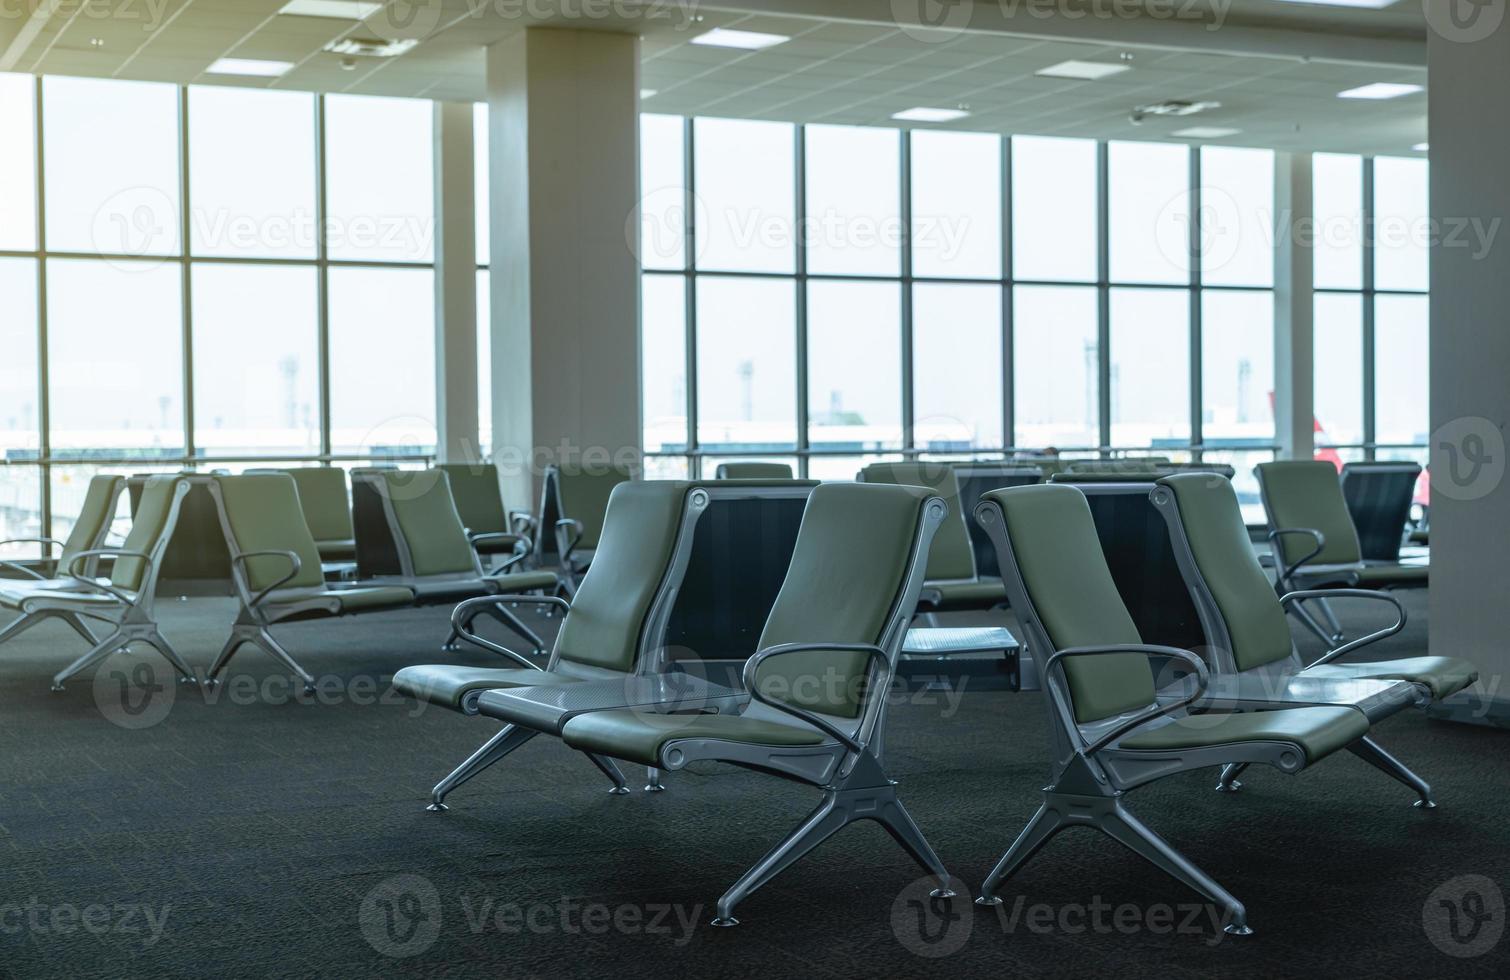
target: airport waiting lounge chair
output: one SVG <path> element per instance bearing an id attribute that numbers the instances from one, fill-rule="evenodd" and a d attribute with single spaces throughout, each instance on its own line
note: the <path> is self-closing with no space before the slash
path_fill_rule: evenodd
<path id="1" fill-rule="evenodd" d="M 507 510 L 504 505 L 496 465 L 479 464 L 440 464 L 436 468 L 446 473 L 459 515 L 479 555 L 489 558 L 505 554 L 516 560 L 527 555 L 535 521 L 529 511 Z"/>
<path id="2" fill-rule="evenodd" d="M 315 542 L 320 560 L 333 563 L 356 561 L 355 538 L 345 470 L 336 466 L 293 467 L 282 471 L 291 476 L 297 488 L 299 505 L 306 525 Z"/>
<path id="3" fill-rule="evenodd" d="M 237 651 L 246 643 L 259 648 L 299 677 L 310 692 L 315 680 L 272 635 L 269 628 L 273 624 L 408 606 L 415 600 L 412 589 L 395 585 L 326 587 L 318 544 L 304 520 L 298 487 L 290 472 L 265 472 L 236 476 L 216 475 L 209 485 L 230 556 L 231 574 L 240 607 L 230 635 L 205 677 L 206 686 L 212 686 Z"/>
<path id="4" fill-rule="evenodd" d="M 1348 696 L 1348 688 L 1373 702 L 1366 710 L 1372 722 L 1414 703 L 1423 706 L 1463 690 L 1477 679 L 1477 671 L 1469 661 L 1441 655 L 1366 662 L 1341 660 L 1367 645 L 1398 633 L 1405 623 L 1404 609 L 1395 597 L 1375 591 L 1344 588 L 1300 591 L 1277 598 L 1252 550 L 1235 493 L 1228 481 L 1192 474 L 1162 478 L 1150 497 L 1167 523 L 1176 559 L 1199 613 L 1207 639 L 1207 658 L 1213 673 L 1253 681 L 1257 690 L 1328 700 Z M 1395 624 L 1334 648 L 1307 666 L 1301 659 L 1290 633 L 1285 608 L 1299 599 L 1360 598 L 1388 603 L 1396 613 Z M 1429 785 L 1384 750 L 1369 736 L 1347 746 L 1353 753 L 1418 793 L 1417 807 L 1436 807 Z M 1236 778 L 1244 766 L 1238 762 L 1224 770 L 1217 788 L 1228 792 L 1241 787 Z M 1370 691 L 1367 682 L 1396 682 L 1405 692 Z"/>
<path id="5" fill-rule="evenodd" d="M 154 611 L 158 579 L 167 547 L 178 521 L 182 501 L 189 490 L 189 482 L 180 476 L 152 476 L 145 481 L 132 526 L 122 546 L 87 549 L 73 553 L 67 566 L 60 569 L 69 579 L 70 588 L 20 590 L 16 593 L 0 588 L 0 607 L 18 610 L 22 615 L 0 635 L 13 636 L 46 618 L 58 617 L 73 623 L 79 618 L 101 621 L 112 629 L 105 638 L 96 642 L 88 630 L 75 627 L 92 642 L 92 648 L 53 677 L 52 690 L 60 691 L 67 680 L 89 666 L 135 643 L 144 643 L 158 650 L 176 669 L 181 683 L 195 683 L 192 671 L 159 631 Z M 86 574 L 91 563 L 105 556 L 114 559 L 109 576 L 97 578 Z"/>
<path id="6" fill-rule="evenodd" d="M 1407 537 L 1413 500 L 1422 469 L 1418 463 L 1407 461 L 1352 462 L 1344 464 L 1339 480 L 1345 503 L 1359 539 L 1361 557 L 1366 562 L 1399 562 L 1401 549 Z"/>
<path id="7" fill-rule="evenodd" d="M 1251 933 L 1243 904 L 1129 811 L 1124 798 L 1132 789 L 1178 773 L 1236 762 L 1267 764 L 1293 775 L 1367 735 L 1370 725 L 1363 711 L 1347 706 L 1310 706 L 1254 711 L 1190 711 L 1205 697 L 1210 678 L 1205 662 L 1188 650 L 1144 644 L 1112 581 L 1084 495 L 1072 486 L 1046 485 L 992 491 L 977 510 L 998 548 L 1004 580 L 1048 695 L 1053 758 L 1051 779 L 1038 810 L 983 883 L 977 904 L 996 905 L 998 886 L 1062 830 L 1081 825 L 1102 831 L 1226 910 L 1226 933 Z M 1194 674 L 1181 696 L 1160 696 L 1149 660 L 1165 658 Z"/>
<path id="8" fill-rule="evenodd" d="M 534 551 L 541 559 L 554 548 L 563 587 L 568 595 L 574 593 L 581 577 L 589 567 L 602 532 L 608 500 L 616 485 L 633 480 L 633 475 L 625 468 L 571 464 L 548 467 L 544 475 Z"/>
<path id="9" fill-rule="evenodd" d="M 715 473 L 716 479 L 759 479 L 763 480 L 776 479 L 793 479 L 793 472 L 791 464 L 776 462 L 750 461 L 718 463 Z"/>
<path id="10" fill-rule="evenodd" d="M 934 538 L 927 566 L 927 578 L 920 599 L 919 611 L 927 622 L 937 612 L 996 608 L 1007 604 L 1007 596 L 999 578 L 983 578 L 978 573 L 969 532 L 964 517 L 958 480 L 951 463 L 934 461 L 873 463 L 867 466 L 857 475 L 857 482 L 919 486 L 931 489 L 946 501 L 950 512 Z"/>
<path id="11" fill-rule="evenodd" d="M 932 537 L 949 512 L 943 500 L 919 487 L 830 483 L 811 491 L 789 570 L 760 639 L 758 652 L 745 663 L 742 678 L 749 699 L 736 714 L 656 710 L 652 707 L 583 712 L 565 722 L 561 734 L 569 747 L 672 771 L 700 761 L 720 761 L 821 788 L 823 796 L 816 809 L 718 899 L 715 926 L 733 926 L 737 904 L 845 826 L 863 819 L 877 820 L 918 864 L 939 880 L 935 897 L 950 897 L 948 873 L 897 796 L 895 781 L 886 776 L 883 749 L 887 697 L 902 643 L 922 586 Z"/>
<path id="12" fill-rule="evenodd" d="M 1326 460 L 1285 460 L 1257 464 L 1255 468 L 1270 529 L 1269 539 L 1274 549 L 1278 588 L 1285 593 L 1325 586 L 1339 586 L 1378 589 L 1427 585 L 1429 570 L 1426 562 L 1366 561 L 1340 485 L 1337 468 Z M 1344 640 L 1343 631 L 1328 603 L 1322 598 L 1293 602 L 1288 608 L 1325 643 L 1334 644 Z M 1313 605 L 1322 621 L 1310 612 Z"/>

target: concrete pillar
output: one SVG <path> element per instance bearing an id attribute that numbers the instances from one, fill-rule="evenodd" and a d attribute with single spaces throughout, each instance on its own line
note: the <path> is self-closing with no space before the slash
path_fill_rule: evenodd
<path id="1" fill-rule="evenodd" d="M 435 316 L 437 453 L 440 462 L 465 463 L 479 460 L 478 414 L 478 373 L 476 361 L 476 253 L 473 140 L 473 112 L 471 104 L 436 102 L 434 115 L 435 233 Z"/>
<path id="2" fill-rule="evenodd" d="M 1275 163 L 1275 241 L 1274 406 L 1276 441 L 1280 447 L 1279 458 L 1310 459 L 1314 453 L 1314 406 L 1313 389 L 1314 341 L 1313 249 L 1315 233 L 1311 157 L 1308 153 L 1277 153 Z"/>
<path id="3" fill-rule="evenodd" d="M 1451 700 L 1442 713 L 1459 719 L 1510 725 L 1510 697 L 1503 678 L 1510 672 L 1510 605 L 1502 597 L 1507 543 L 1510 539 L 1510 486 L 1505 485 L 1506 427 L 1510 420 L 1510 244 L 1504 240 L 1510 211 L 1510 184 L 1505 177 L 1505 161 L 1510 158 L 1510 131 L 1503 123 L 1510 114 L 1510 22 L 1503 4 L 1441 5 L 1441 11 L 1428 9 L 1430 203 L 1435 234 L 1430 254 L 1431 583 L 1429 605 L 1429 649 L 1432 654 L 1469 658 L 1482 673 L 1478 687 Z M 1450 7 L 1470 14 L 1468 20 L 1446 15 Z"/>
<path id="4" fill-rule="evenodd" d="M 638 462 L 641 440 L 639 385 L 639 263 L 628 238 L 639 229 L 631 220 L 638 197 L 638 38 L 630 34 L 531 28 L 499 41 L 488 48 L 489 155 L 492 388 L 494 452 L 510 507 L 531 499 L 542 467 L 560 461 L 597 465 Z"/>

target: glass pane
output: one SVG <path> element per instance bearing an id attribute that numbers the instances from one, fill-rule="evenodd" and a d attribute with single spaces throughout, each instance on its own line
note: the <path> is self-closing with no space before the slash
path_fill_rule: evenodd
<path id="1" fill-rule="evenodd" d="M 165 255 L 179 252 L 178 88 L 170 84 L 48 76 L 43 79 L 46 186 L 46 244 L 53 251 L 100 252 L 126 255 Z"/>
<path id="2" fill-rule="evenodd" d="M 1201 149 L 1201 185 L 1202 277 L 1209 284 L 1267 286 L 1273 283 L 1274 255 L 1274 155 L 1272 150 L 1207 146 Z"/>
<path id="3" fill-rule="evenodd" d="M 690 460 L 684 456 L 648 456 L 643 458 L 643 478 L 649 480 L 684 480 L 690 477 Z M 711 470 L 711 466 L 706 467 Z"/>
<path id="4" fill-rule="evenodd" d="M 1431 236 L 1430 214 L 1428 200 L 1428 161 L 1421 159 L 1379 157 L 1374 160 L 1374 238 L 1375 286 L 1381 290 L 1428 290 L 1428 246 Z"/>
<path id="5" fill-rule="evenodd" d="M 1135 448 L 1161 448 L 1190 442 L 1189 351 L 1189 292 L 1185 290 L 1112 289 L 1110 299 L 1110 377 L 1112 446 Z"/>
<path id="6" fill-rule="evenodd" d="M 1099 422 L 1098 297 L 1094 287 L 1020 286 L 1013 290 L 1015 446 L 1031 449 L 1099 446 Z"/>
<path id="7" fill-rule="evenodd" d="M 1203 443 L 1208 446 L 1229 447 L 1273 443 L 1275 434 L 1272 403 L 1274 294 L 1268 292 L 1211 290 L 1202 293 Z"/>
<path id="8" fill-rule="evenodd" d="M 50 423 L 53 452 L 88 451 L 107 456 L 182 455 L 183 449 L 181 318 L 182 290 L 178 265 L 120 260 L 49 259 L 47 265 Z"/>
<path id="9" fill-rule="evenodd" d="M 858 473 L 872 463 L 901 461 L 902 457 L 896 454 L 887 455 L 876 454 L 859 456 L 831 456 L 817 455 L 809 458 L 807 478 L 822 481 L 853 481 Z"/>
<path id="10" fill-rule="evenodd" d="M 477 293 L 476 300 L 477 374 L 479 387 L 478 400 L 479 458 L 489 458 L 492 451 L 492 403 L 491 394 L 492 382 L 490 305 L 491 301 L 489 271 L 478 270 L 476 280 Z"/>
<path id="11" fill-rule="evenodd" d="M 335 453 L 380 456 L 433 452 L 436 440 L 435 413 L 433 273 L 429 269 L 333 268 L 329 270 L 329 308 L 332 448 Z"/>
<path id="12" fill-rule="evenodd" d="M 1316 442 L 1323 445 L 1357 443 L 1363 441 L 1363 387 L 1362 300 L 1358 294 L 1316 294 L 1314 305 L 1314 372 L 1313 393 L 1317 427 Z"/>
<path id="13" fill-rule="evenodd" d="M 643 376 L 642 404 L 645 448 L 647 452 L 677 452 L 685 449 L 688 444 L 686 357 L 686 281 L 682 276 L 646 275 L 642 281 L 641 361 Z"/>
<path id="14" fill-rule="evenodd" d="M 1012 204 L 1013 263 L 1016 279 L 1094 281 L 1098 278 L 1097 146 L 1092 140 L 1013 136 L 1012 141 Z"/>
<path id="15" fill-rule="evenodd" d="M 9 459 L 35 457 L 40 441 L 38 389 L 37 330 L 37 266 L 34 259 L 0 258 L 0 300 L 6 313 L 0 317 L 0 350 L 5 352 L 0 359 L 0 450 Z"/>
<path id="16" fill-rule="evenodd" d="M 640 259 L 643 268 L 680 269 L 686 266 L 685 243 L 686 207 L 684 166 L 685 144 L 682 117 L 646 114 L 640 117 Z"/>
<path id="17" fill-rule="evenodd" d="M 1111 142 L 1108 149 L 1109 181 L 1109 255 L 1111 280 L 1125 282 L 1185 283 L 1190 279 L 1190 244 L 1189 149 L 1186 145 L 1147 143 Z"/>
<path id="18" fill-rule="evenodd" d="M 914 446 L 940 452 L 1002 447 L 1002 334 L 1001 289 L 998 285 L 919 284 L 913 289 L 913 388 Z"/>
<path id="19" fill-rule="evenodd" d="M 814 449 L 845 449 L 900 448 L 901 442 L 901 291 L 898 283 L 811 281 L 808 287 L 808 384 L 809 440 Z"/>
<path id="20" fill-rule="evenodd" d="M 816 274 L 899 275 L 900 267 L 901 222 L 900 213 L 900 130 L 865 127 L 810 125 L 805 128 L 807 269 Z"/>
<path id="21" fill-rule="evenodd" d="M 189 88 L 190 188 L 190 238 L 193 255 L 312 258 L 317 250 L 314 96 L 308 93 L 197 86 Z"/>
<path id="22" fill-rule="evenodd" d="M 1256 526 L 1266 526 L 1267 518 L 1262 503 L 1255 467 L 1260 463 L 1272 461 L 1276 455 L 1273 451 L 1244 451 L 1208 450 L 1203 453 L 1203 462 L 1211 464 L 1225 464 L 1233 466 L 1234 474 L 1231 481 L 1238 500 L 1241 513 L 1245 524 Z"/>
<path id="23" fill-rule="evenodd" d="M 0 468 L 0 540 L 49 536 L 41 524 L 41 501 L 40 468 L 35 466 L 12 465 Z M 35 543 L 17 543 L 0 546 L 0 558 L 9 559 L 42 557 L 45 553 L 56 558 L 57 550 L 44 551 L 45 546 Z"/>
<path id="24" fill-rule="evenodd" d="M 475 103 L 473 108 L 475 237 L 476 261 L 481 267 L 490 263 L 490 243 L 488 110 L 487 103 Z"/>
<path id="25" fill-rule="evenodd" d="M 0 249 L 29 251 L 36 249 L 35 95 L 32 75 L 0 73 Z"/>
<path id="26" fill-rule="evenodd" d="M 794 127 L 788 123 L 698 118 L 694 125 L 698 252 L 695 263 L 702 268 L 747 271 L 786 272 L 794 271 L 795 192 Z"/>
<path id="27" fill-rule="evenodd" d="M 1001 180 L 1002 137 L 992 134 L 916 130 L 911 133 L 911 172 L 912 262 L 914 275 L 996 279 L 1002 277 Z"/>
<path id="28" fill-rule="evenodd" d="M 698 441 L 704 449 L 716 451 L 757 452 L 792 448 L 796 441 L 795 292 L 792 280 L 705 278 L 697 280 L 697 353 Z"/>
<path id="29" fill-rule="evenodd" d="M 1317 153 L 1312 156 L 1313 188 L 1313 206 L 1315 217 L 1314 254 L 1314 284 L 1316 288 L 1356 289 L 1362 287 L 1363 236 L 1362 221 L 1363 187 L 1362 158 L 1355 155 Z"/>
<path id="30" fill-rule="evenodd" d="M 1380 296 L 1375 298 L 1375 441 L 1381 443 L 1427 445 L 1429 432 L 1428 387 L 1429 378 L 1428 341 L 1428 296 Z"/>
<path id="31" fill-rule="evenodd" d="M 192 269 L 195 444 L 199 455 L 302 455 L 319 453 L 318 287 L 315 268 L 303 266 L 253 266 L 195 263 Z"/>
<path id="32" fill-rule="evenodd" d="M 432 104 L 429 100 L 330 95 L 325 98 L 325 160 L 328 251 L 331 258 L 429 262 L 433 253 L 434 212 Z"/>

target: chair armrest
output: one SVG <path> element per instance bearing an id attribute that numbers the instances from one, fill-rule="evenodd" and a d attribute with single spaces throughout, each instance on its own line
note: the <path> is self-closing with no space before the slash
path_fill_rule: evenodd
<path id="1" fill-rule="evenodd" d="M 532 553 L 532 544 L 528 538 L 518 534 L 507 532 L 479 532 L 469 535 L 469 540 L 474 547 L 480 542 L 487 541 L 510 542 L 513 546 L 513 555 L 498 568 L 487 574 L 487 577 L 495 577 L 505 573 Z"/>
<path id="2" fill-rule="evenodd" d="M 1399 633 L 1406 623 L 1406 612 L 1398 599 L 1386 593 L 1362 589 L 1335 588 L 1331 589 L 1302 590 L 1290 592 L 1281 597 L 1280 602 L 1283 608 L 1294 601 L 1313 598 L 1361 598 L 1387 602 L 1395 607 L 1397 619 L 1393 625 L 1344 644 L 1325 653 L 1308 667 L 1329 663 L 1366 645 Z"/>
<path id="3" fill-rule="evenodd" d="M 241 565 L 245 576 L 245 560 L 255 557 L 283 557 L 290 562 L 291 568 L 288 573 L 260 591 L 248 600 L 248 606 L 256 607 L 271 593 L 298 575 L 302 567 L 302 561 L 298 554 L 292 550 L 274 549 L 238 553 L 231 557 L 232 565 Z M 248 588 L 250 583 L 247 579 Z"/>
<path id="4" fill-rule="evenodd" d="M 531 536 L 536 526 L 536 522 L 531 512 L 524 510 L 513 510 L 508 512 L 508 521 L 516 534 Z"/>
<path id="5" fill-rule="evenodd" d="M 1317 529 L 1307 528 L 1277 528 L 1269 532 L 1267 537 L 1276 554 L 1275 566 L 1279 569 L 1278 575 L 1279 581 L 1288 585 L 1290 578 L 1300 567 L 1320 554 L 1324 548 L 1326 539 L 1324 533 Z M 1283 550 L 1279 545 L 1279 539 L 1286 535 L 1294 535 L 1303 534 L 1313 538 L 1315 546 L 1313 550 L 1289 566 L 1284 565 Z"/>
<path id="6" fill-rule="evenodd" d="M 577 544 L 581 539 L 584 530 L 581 522 L 574 519 L 564 518 L 556 522 L 555 527 L 558 554 L 558 558 L 564 566 Z M 570 538 L 566 537 L 568 532 L 572 532 Z"/>
<path id="7" fill-rule="evenodd" d="M 1156 705 L 1112 729 L 1083 750 L 1083 755 L 1090 756 L 1134 729 L 1189 705 L 1201 697 L 1209 684 L 1209 673 L 1205 664 L 1199 657 L 1188 651 L 1167 646 L 1138 644 L 1114 644 L 1110 645 L 1077 647 L 1058 651 L 1049 658 L 1044 667 L 1045 676 L 1060 703 L 1073 715 L 1073 706 L 1064 690 L 1054 685 L 1052 680 L 1053 668 L 1058 665 L 1063 673 L 1063 660 L 1079 656 L 1127 654 L 1141 654 L 1145 656 L 1166 656 L 1181 660 L 1191 667 L 1197 678 L 1196 688 L 1182 699 L 1162 705 Z"/>
<path id="8" fill-rule="evenodd" d="M 469 614 L 480 607 L 519 601 L 534 601 L 557 605 L 568 611 L 570 607 L 566 601 L 554 596 L 483 596 L 465 600 L 455 606 L 451 615 L 451 623 L 458 636 L 479 647 L 509 658 L 526 668 L 545 672 L 543 668 L 516 652 L 484 638 L 470 630 L 467 624 L 471 617 Z"/>
<path id="9" fill-rule="evenodd" d="M 38 580 L 45 580 L 46 576 L 42 575 L 33 569 L 26 567 L 18 562 L 27 560 L 44 561 L 56 561 L 50 554 L 42 553 L 35 559 L 0 560 L 0 567 L 9 568 Z M 52 546 L 56 546 L 60 551 L 64 545 L 55 539 L 48 537 L 21 537 L 0 540 L 0 546 L 11 544 L 36 543 Z"/>
<path id="10" fill-rule="evenodd" d="M 143 576 L 150 575 L 153 563 L 152 558 L 145 552 L 120 548 L 101 548 L 79 552 L 73 557 L 65 571 L 68 576 L 85 587 L 109 594 L 127 605 L 136 606 L 137 599 L 110 583 L 103 583 L 83 575 L 80 570 L 81 562 L 87 558 L 110 556 L 117 558 L 124 557 L 133 557 L 142 560 L 147 566 L 147 571 Z"/>
<path id="11" fill-rule="evenodd" d="M 872 644 L 822 643 L 789 643 L 768 648 L 757 652 L 747 660 L 742 673 L 742 682 L 752 699 L 807 723 L 857 753 L 865 752 L 865 745 L 814 713 L 768 697 L 759 690 L 758 672 L 767 659 L 800 652 L 862 652 L 868 654 L 871 661 L 880 660 L 884 669 L 889 669 L 889 660 L 883 650 Z"/>

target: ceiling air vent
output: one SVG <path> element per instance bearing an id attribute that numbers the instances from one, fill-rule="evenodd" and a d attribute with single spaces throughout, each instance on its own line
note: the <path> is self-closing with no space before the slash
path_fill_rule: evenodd
<path id="1" fill-rule="evenodd" d="M 419 43 L 418 39 L 411 38 L 390 40 L 383 40 L 372 38 L 347 37 L 334 41 L 326 45 L 324 51 L 347 56 L 381 58 L 394 57 L 409 51 Z"/>
<path id="2" fill-rule="evenodd" d="M 1199 101 L 1172 100 L 1163 102 L 1148 104 L 1134 108 L 1130 116 L 1130 121 L 1137 125 L 1150 116 L 1171 116 L 1176 117 L 1192 115 L 1221 107 L 1221 103 L 1216 101 Z"/>

